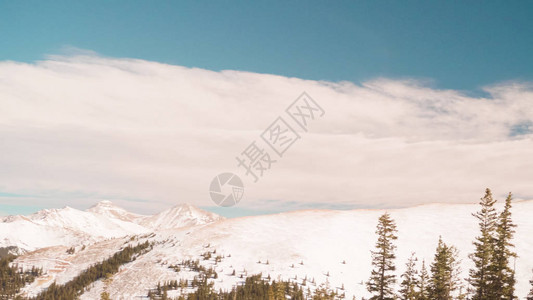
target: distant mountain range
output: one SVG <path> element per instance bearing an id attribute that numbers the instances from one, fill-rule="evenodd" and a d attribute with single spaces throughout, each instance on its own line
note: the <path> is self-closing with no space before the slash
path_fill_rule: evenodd
<path id="1" fill-rule="evenodd" d="M 187 204 L 179 205 L 154 215 L 140 215 L 129 212 L 115 205 L 109 201 L 102 201 L 85 211 L 78 210 L 67 206 L 60 209 L 46 209 L 27 216 L 9 216 L 0 218 L 0 247 L 17 246 L 22 253 L 46 247 L 61 245 L 75 245 L 92 243 L 106 239 L 146 233 L 155 231 L 210 223 L 224 218 L 213 213 L 208 212 Z"/>
<path id="2" fill-rule="evenodd" d="M 217 289 L 230 289 L 233 285 L 242 283 L 247 275 L 262 273 L 263 277 L 290 279 L 312 290 L 322 283 L 346 293 L 347 299 L 368 297 L 364 283 L 370 275 L 371 265 L 370 251 L 376 242 L 375 227 L 383 210 L 354 210 L 348 211 L 308 210 L 260 216 L 226 219 L 190 205 L 180 205 L 152 216 L 145 216 L 131 213 L 105 200 L 85 211 L 69 208 L 44 210 L 28 216 L 8 216 L 0 220 L 0 247 L 17 246 L 24 254 L 14 261 L 21 267 L 43 267 L 44 275 L 23 289 L 24 295 L 34 295 L 54 282 L 65 283 L 90 266 L 111 256 L 126 245 L 148 241 L 153 244 L 153 249 L 130 263 L 123 265 L 110 281 L 97 281 L 82 295 L 81 299 L 99 299 L 101 291 L 107 291 L 113 299 L 133 299 L 143 297 L 160 282 L 183 279 L 192 280 L 198 273 L 188 269 L 177 270 L 175 266 L 186 260 L 198 260 L 200 265 L 216 270 L 218 277 L 210 279 Z M 388 210 L 398 226 L 397 255 L 396 264 L 398 277 L 404 270 L 405 263 L 412 252 L 416 252 L 419 268 L 423 259 L 428 266 L 432 261 L 439 236 L 448 244 L 456 246 L 460 252 L 462 277 L 466 278 L 471 262 L 467 255 L 473 252 L 472 240 L 478 234 L 477 221 L 471 214 L 479 209 L 476 204 L 433 204 L 402 209 Z M 518 256 L 516 260 L 517 295 L 522 299 L 527 293 L 533 265 L 533 201 L 515 202 L 512 212 L 517 227 L 514 242 Z M 169 291 L 169 296 L 178 296 L 179 290 Z M 72 247 L 75 251 L 66 251 Z"/>

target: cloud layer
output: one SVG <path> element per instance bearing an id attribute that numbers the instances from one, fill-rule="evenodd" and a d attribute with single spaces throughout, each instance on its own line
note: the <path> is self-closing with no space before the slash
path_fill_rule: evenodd
<path id="1" fill-rule="evenodd" d="M 222 172 L 236 172 L 245 182 L 245 195 L 240 206 L 261 209 L 287 209 L 315 207 L 397 207 L 433 202 L 476 202 L 486 187 L 491 187 L 498 196 L 513 191 L 518 198 L 533 199 L 531 184 L 533 180 L 533 89 L 530 83 L 507 82 L 485 88 L 487 98 L 472 97 L 455 90 L 439 90 L 418 81 L 379 78 L 359 85 L 348 82 L 323 82 L 236 71 L 213 72 L 140 60 L 106 58 L 94 55 L 55 56 L 33 64 L 0 61 L 0 192 L 39 195 L 26 198 L 0 198 L 7 204 L 22 203 L 26 205 L 56 199 L 69 199 L 68 205 L 81 206 L 100 198 L 122 199 L 124 205 L 147 212 L 180 202 L 203 206 L 213 205 L 207 190 L 212 177 Z M 253 141 L 261 142 L 260 135 L 278 116 L 286 117 L 284 110 L 304 90 L 325 109 L 325 116 L 310 123 L 309 132 L 299 132 L 302 137 L 255 183 L 239 169 L 235 158 Z"/>

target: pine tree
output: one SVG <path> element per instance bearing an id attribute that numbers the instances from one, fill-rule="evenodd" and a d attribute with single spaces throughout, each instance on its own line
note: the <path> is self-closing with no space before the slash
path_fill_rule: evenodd
<path id="1" fill-rule="evenodd" d="M 529 281 L 531 285 L 531 289 L 527 297 L 527 300 L 533 300 L 533 279 L 532 279 Z"/>
<path id="2" fill-rule="evenodd" d="M 419 278 L 417 283 L 418 293 L 416 299 L 419 300 L 428 300 L 429 298 L 429 292 L 428 294 L 429 286 L 429 282 L 430 278 L 425 264 L 425 260 L 423 260 Z"/>
<path id="3" fill-rule="evenodd" d="M 418 283 L 418 276 L 417 278 L 418 273 L 415 266 L 417 260 L 414 253 L 412 253 L 406 264 L 406 270 L 401 276 L 404 280 L 401 282 L 400 297 L 402 300 L 413 300 L 417 299 L 418 294 L 416 290 Z"/>
<path id="4" fill-rule="evenodd" d="M 397 231 L 395 223 L 388 213 L 384 213 L 379 219 L 376 232 L 378 239 L 375 246 L 377 251 L 371 251 L 372 255 L 372 264 L 374 269 L 372 270 L 370 279 L 366 284 L 369 292 L 375 295 L 369 299 L 374 300 L 394 299 L 393 287 L 396 281 L 396 277 L 393 273 L 396 269 L 394 264 L 394 260 L 396 257 L 394 253 L 396 247 L 392 242 L 397 239 L 396 235 Z"/>
<path id="5" fill-rule="evenodd" d="M 274 289 L 273 291 L 272 285 L 269 285 L 267 292 L 267 300 L 275 300 L 274 293 Z"/>
<path id="6" fill-rule="evenodd" d="M 494 291 L 490 285 L 493 281 L 495 276 L 494 274 L 493 257 L 496 239 L 496 227 L 498 217 L 495 210 L 494 205 L 496 201 L 493 199 L 491 191 L 487 187 L 485 195 L 480 202 L 481 210 L 473 215 L 479 220 L 480 236 L 477 237 L 473 243 L 475 247 L 475 252 L 469 256 L 474 261 L 474 268 L 470 270 L 470 283 L 475 290 L 473 300 L 495 299 Z"/>
<path id="7" fill-rule="evenodd" d="M 451 300 L 460 283 L 458 278 L 459 270 L 458 252 L 456 248 L 452 246 L 447 246 L 440 237 L 439 240 L 434 259 L 434 261 L 431 265 L 431 274 L 429 290 L 429 299 L 440 300 Z"/>
<path id="8" fill-rule="evenodd" d="M 516 253 L 511 250 L 514 246 L 511 242 L 516 225 L 512 222 L 511 215 L 511 209 L 512 195 L 510 192 L 505 201 L 505 206 L 498 218 L 497 227 L 496 231 L 497 235 L 493 257 L 493 266 L 495 275 L 494 280 L 491 285 L 491 290 L 493 290 L 495 294 L 495 299 L 510 300 L 516 299 L 514 286 L 516 281 L 514 268 L 509 267 L 510 259 L 516 257 Z"/>
<path id="9" fill-rule="evenodd" d="M 313 294 L 312 300 L 332 300 L 341 298 L 336 292 L 332 291 L 330 287 L 328 282 L 326 280 L 326 283 L 321 284 L 315 291 L 314 296 Z"/>
<path id="10" fill-rule="evenodd" d="M 285 294 L 285 290 L 283 285 L 281 281 L 280 280 L 276 286 L 274 286 L 274 296 L 276 300 L 279 300 L 286 299 Z M 275 281 L 274 283 L 276 283 Z"/>

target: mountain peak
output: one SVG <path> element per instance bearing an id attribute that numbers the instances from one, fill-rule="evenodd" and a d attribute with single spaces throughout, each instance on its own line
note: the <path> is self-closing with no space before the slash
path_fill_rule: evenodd
<path id="1" fill-rule="evenodd" d="M 131 222 L 138 218 L 142 217 L 142 216 L 130 212 L 116 205 L 112 202 L 108 200 L 102 200 L 97 203 L 85 211 L 100 215 L 103 215 L 110 218 Z"/>
<path id="2" fill-rule="evenodd" d="M 202 210 L 192 205 L 183 203 L 185 204 L 180 204 L 152 216 L 146 218 L 142 220 L 141 224 L 149 228 L 156 229 L 167 229 L 183 227 L 206 224 L 220 220 L 224 218 L 216 214 Z"/>
<path id="3" fill-rule="evenodd" d="M 171 210 L 186 210 L 191 211 L 197 209 L 195 206 L 185 203 L 180 203 L 168 209 Z"/>
<path id="4" fill-rule="evenodd" d="M 117 207 L 114 203 L 108 200 L 103 200 L 98 202 L 90 208 L 101 207 Z"/>

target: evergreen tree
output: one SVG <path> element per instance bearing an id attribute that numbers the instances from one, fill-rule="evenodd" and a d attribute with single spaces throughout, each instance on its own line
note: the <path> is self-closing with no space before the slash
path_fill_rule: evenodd
<path id="1" fill-rule="evenodd" d="M 516 281 L 514 268 L 509 267 L 510 259 L 516 257 L 516 253 L 511 250 L 515 246 L 511 243 L 516 225 L 512 222 L 510 209 L 511 209 L 512 194 L 510 192 L 505 201 L 505 205 L 504 209 L 499 216 L 496 230 L 497 236 L 493 257 L 493 265 L 495 276 L 490 289 L 493 290 L 495 294 L 495 299 L 509 300 L 516 299 L 514 286 Z"/>
<path id="2" fill-rule="evenodd" d="M 5 256 L 0 258 L 0 299 L 16 299 L 15 295 L 19 293 L 21 288 L 25 286 L 25 285 L 34 281 L 36 277 L 40 276 L 43 270 L 32 266 L 31 270 L 24 270 L 16 265 L 9 265 L 14 261 L 16 256 L 9 254 Z"/>
<path id="3" fill-rule="evenodd" d="M 531 285 L 531 289 L 527 297 L 527 300 L 533 300 L 533 279 L 532 279 L 529 281 Z"/>
<path id="4" fill-rule="evenodd" d="M 126 263 L 132 262 L 139 255 L 141 255 L 151 250 L 152 245 L 146 241 L 146 242 L 135 246 L 129 245 L 116 253 L 111 257 L 97 264 L 91 266 L 87 269 L 83 271 L 71 280 L 63 285 L 52 284 L 33 299 L 45 300 L 62 299 L 75 299 L 92 283 L 98 280 L 108 278 L 110 274 L 114 274 L 118 272 L 120 266 Z"/>
<path id="5" fill-rule="evenodd" d="M 400 297 L 403 300 L 413 300 L 417 299 L 418 294 L 417 290 L 418 282 L 418 273 L 415 265 L 417 260 L 414 255 L 414 253 L 412 253 L 406 264 L 406 270 L 401 276 L 403 279 L 402 283 L 401 281 Z"/>
<path id="6" fill-rule="evenodd" d="M 275 300 L 274 293 L 272 286 L 273 285 L 269 285 L 269 287 L 267 293 L 267 300 Z"/>
<path id="7" fill-rule="evenodd" d="M 417 282 L 418 292 L 416 299 L 419 300 L 428 300 L 429 298 L 429 292 L 428 292 L 430 284 L 429 283 L 430 278 L 425 264 L 425 260 L 423 260 L 419 278 Z"/>
<path id="8" fill-rule="evenodd" d="M 315 290 L 315 294 L 313 295 L 312 300 L 333 300 L 341 298 L 338 294 L 331 290 L 328 283 L 324 284 L 322 284 Z"/>
<path id="9" fill-rule="evenodd" d="M 459 266 L 458 253 L 455 247 L 446 245 L 440 237 L 439 240 L 434 259 L 434 261 L 431 265 L 431 274 L 429 290 L 429 299 L 436 300 L 451 300 L 460 283 L 458 277 L 459 271 L 458 264 Z"/>
<path id="10" fill-rule="evenodd" d="M 397 239 L 396 235 L 397 231 L 395 223 L 388 213 L 384 213 L 379 219 L 376 232 L 378 239 L 375 246 L 377 251 L 371 251 L 372 255 L 372 262 L 373 268 L 370 279 L 366 284 L 369 292 L 375 295 L 369 299 L 373 300 L 378 300 L 393 299 L 394 297 L 393 287 L 396 281 L 396 277 L 393 273 L 396 269 L 394 263 L 396 246 L 392 242 Z"/>
<path id="11" fill-rule="evenodd" d="M 493 288 L 491 290 L 491 285 L 494 280 L 494 276 L 493 256 L 496 239 L 496 228 L 498 217 L 495 210 L 494 205 L 496 201 L 493 199 L 491 191 L 487 187 L 485 195 L 480 202 L 481 210 L 472 215 L 477 218 L 479 222 L 480 235 L 474 240 L 475 252 L 469 256 L 474 261 L 474 268 L 470 270 L 470 283 L 476 291 L 472 300 L 477 300 L 496 299 Z"/>
<path id="12" fill-rule="evenodd" d="M 281 282 L 276 283 L 274 280 L 273 285 L 273 287 L 275 295 L 274 295 L 276 300 L 281 300 L 285 298 L 285 290 Z"/>

